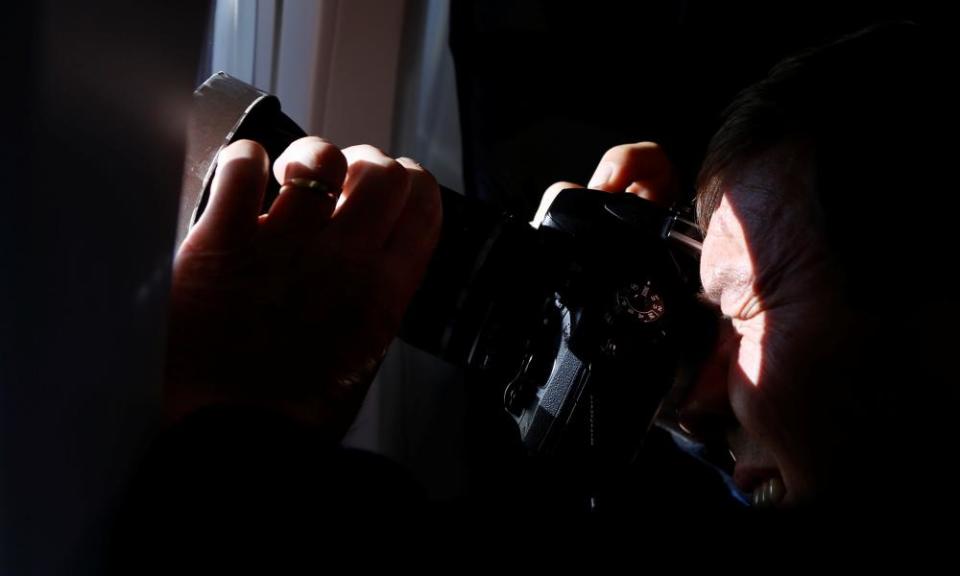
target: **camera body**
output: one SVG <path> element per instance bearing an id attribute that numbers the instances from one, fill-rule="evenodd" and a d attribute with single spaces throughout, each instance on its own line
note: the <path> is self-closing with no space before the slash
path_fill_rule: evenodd
<path id="1" fill-rule="evenodd" d="M 683 212 L 665 209 L 634 195 L 570 188 L 558 194 L 537 227 L 444 190 L 445 221 L 440 243 L 424 282 L 407 313 L 400 336 L 410 343 L 466 368 L 478 385 L 503 390 L 503 406 L 516 422 L 522 442 L 531 452 L 552 453 L 586 448 L 612 461 L 626 461 L 633 455 L 671 387 L 700 318 L 697 305 L 699 233 Z"/>

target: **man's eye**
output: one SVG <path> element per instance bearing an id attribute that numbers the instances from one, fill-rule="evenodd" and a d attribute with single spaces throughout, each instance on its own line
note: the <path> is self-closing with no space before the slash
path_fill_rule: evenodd
<path id="1" fill-rule="evenodd" d="M 725 318 L 718 303 L 714 301 L 701 290 L 697 293 L 696 298 L 697 302 L 704 308 L 708 310 L 719 320 L 724 320 Z"/>

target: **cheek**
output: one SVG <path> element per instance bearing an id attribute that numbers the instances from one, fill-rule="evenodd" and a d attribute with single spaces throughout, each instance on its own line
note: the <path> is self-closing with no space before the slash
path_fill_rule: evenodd
<path id="1" fill-rule="evenodd" d="M 729 373 L 727 377 L 731 406 L 737 419 L 746 430 L 758 433 L 765 428 L 764 420 L 768 415 L 768 411 L 764 409 L 762 399 L 771 383 L 765 370 L 764 355 L 764 319 L 761 315 L 747 321 L 734 320 L 733 325 L 739 340 L 729 364 Z"/>
<path id="2" fill-rule="evenodd" d="M 789 415 L 792 404 L 791 396 L 795 391 L 791 371 L 783 362 L 785 351 L 776 342 L 777 335 L 770 332 L 765 324 L 765 314 L 761 314 L 751 320 L 737 324 L 737 329 L 741 336 L 739 346 L 728 377 L 731 405 L 738 420 L 745 429 L 768 442 L 773 442 L 789 433 Z"/>
<path id="3" fill-rule="evenodd" d="M 779 464 L 791 466 L 806 459 L 811 439 L 811 425 L 822 425 L 814 412 L 816 390 L 821 387 L 810 372 L 810 358 L 804 345 L 805 339 L 798 329 L 788 330 L 786 325 L 743 326 L 741 344 L 736 356 L 736 361 L 731 363 L 729 379 L 731 405 L 738 421 L 749 434 L 775 454 Z"/>
<path id="4" fill-rule="evenodd" d="M 727 376 L 728 392 L 732 409 L 737 420 L 744 429 L 755 436 L 764 437 L 771 425 L 766 421 L 771 415 L 764 399 L 767 391 L 767 387 L 771 384 L 765 374 L 761 374 L 762 350 L 758 342 L 745 337 L 741 341 L 735 355 L 729 365 L 729 372 Z"/>
<path id="5" fill-rule="evenodd" d="M 763 351 L 765 332 L 765 314 L 760 314 L 748 321 L 733 320 L 733 325 L 740 338 L 735 363 L 742 378 L 755 388 L 760 385 L 764 360 Z"/>

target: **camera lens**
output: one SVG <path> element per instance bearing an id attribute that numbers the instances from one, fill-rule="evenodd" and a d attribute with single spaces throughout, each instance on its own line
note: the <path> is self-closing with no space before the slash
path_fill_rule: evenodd
<path id="1" fill-rule="evenodd" d="M 408 308 L 399 336 L 408 343 L 449 362 L 484 374 L 484 378 L 506 385 L 521 370 L 531 345 L 531 335 L 539 332 L 548 283 L 543 280 L 553 273 L 535 230 L 518 218 L 505 214 L 441 186 L 444 220 L 440 239 L 421 286 Z"/>

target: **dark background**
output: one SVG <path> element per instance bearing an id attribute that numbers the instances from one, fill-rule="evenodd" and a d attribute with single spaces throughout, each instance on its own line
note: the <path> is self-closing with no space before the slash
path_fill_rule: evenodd
<path id="1" fill-rule="evenodd" d="M 465 191 L 519 213 L 532 215 L 545 188 L 556 180 L 570 180 L 586 184 L 603 152 L 616 144 L 650 140 L 663 144 L 678 167 L 685 186 L 691 185 L 708 139 L 719 125 L 719 115 L 737 92 L 763 77 L 774 63 L 796 51 L 886 20 L 910 20 L 946 30 L 951 20 L 944 8 L 933 8 L 934 3 L 894 1 L 846 1 L 719 2 L 704 0 L 649 2 L 628 1 L 466 0 L 454 1 L 450 41 L 456 65 L 464 145 Z"/>

